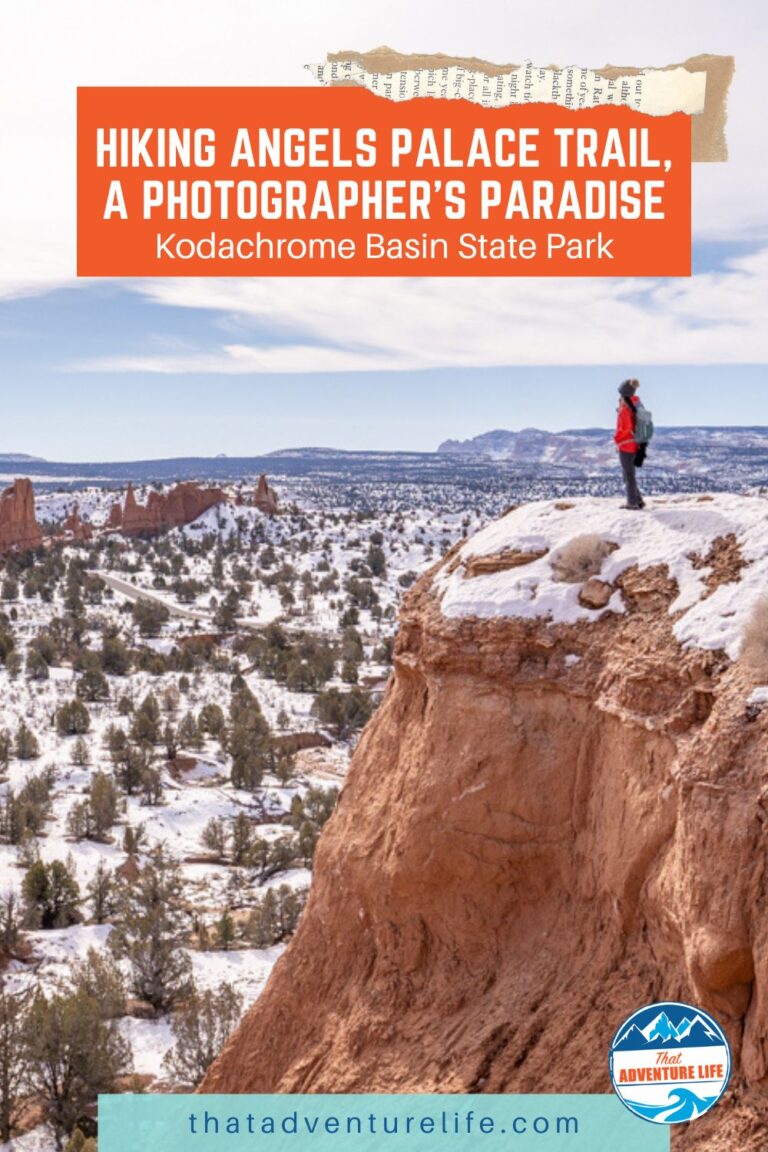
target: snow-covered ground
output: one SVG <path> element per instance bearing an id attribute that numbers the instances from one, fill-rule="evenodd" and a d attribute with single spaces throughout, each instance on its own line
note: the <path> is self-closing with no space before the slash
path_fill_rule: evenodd
<path id="1" fill-rule="evenodd" d="M 739 656 L 745 627 L 758 601 L 768 594 L 768 497 L 756 495 L 719 494 L 710 498 L 690 495 L 650 498 L 643 513 L 621 509 L 614 499 L 583 498 L 560 504 L 551 501 L 534 503 L 518 508 L 474 536 L 459 552 L 459 561 L 440 572 L 436 582 L 442 594 L 442 610 L 446 616 L 549 618 L 554 624 L 594 619 L 604 612 L 623 612 L 622 594 L 617 589 L 604 609 L 592 609 L 580 603 L 581 584 L 560 581 L 552 565 L 561 550 L 580 535 L 596 535 L 615 548 L 603 561 L 598 578 L 610 584 L 629 568 L 666 565 L 680 592 L 670 607 L 676 636 L 683 645 L 725 651 L 733 660 Z M 721 584 L 710 595 L 706 582 L 712 568 L 704 562 L 716 540 L 733 535 L 745 566 L 735 581 Z M 466 576 L 466 562 L 472 558 L 506 553 L 543 553 L 531 562 L 488 575 Z"/>
<path id="2" fill-rule="evenodd" d="M 242 488 L 229 488 L 230 503 L 212 508 L 192 524 L 151 541 L 129 540 L 104 530 L 111 507 L 125 493 L 93 484 L 37 495 L 37 518 L 46 525 L 60 523 L 75 507 L 97 532 L 93 542 L 59 544 L 52 553 L 43 593 L 34 582 L 39 568 L 11 573 L 18 587 L 0 600 L 0 625 L 12 633 L 20 667 L 0 667 L 0 729 L 15 735 L 22 721 L 35 733 L 39 754 L 23 760 L 13 755 L 0 779 L 0 797 L 49 771 L 53 776 L 52 805 L 35 848 L 43 862 L 66 861 L 81 890 L 81 922 L 66 928 L 26 932 L 28 956 L 10 962 L 4 977 L 10 990 L 39 988 L 48 993 L 69 983 L 73 962 L 106 950 L 113 927 L 92 922 L 88 889 L 102 864 L 114 871 L 126 862 L 125 832 L 142 830 L 139 866 L 160 843 L 180 866 L 190 930 L 177 945 L 188 952 L 198 988 L 215 990 L 228 981 L 241 993 L 245 1010 L 256 1000 L 286 942 L 256 949 L 242 935 L 227 952 L 193 941 L 192 915 L 211 932 L 228 906 L 244 917 L 272 889 L 308 890 L 312 873 L 297 860 L 260 881 L 255 871 L 215 858 L 204 842 L 204 830 L 214 818 L 227 826 L 245 813 L 257 838 L 271 842 L 294 833 L 286 820 L 295 796 L 341 787 L 358 732 L 339 734 L 315 715 L 315 700 L 322 689 L 369 694 L 374 708 L 387 678 L 400 598 L 417 577 L 458 540 L 480 527 L 499 506 L 479 497 L 471 511 L 449 485 L 421 492 L 412 485 L 341 488 L 313 480 L 280 490 L 282 514 L 270 520 L 252 506 L 234 503 Z M 113 725 L 128 732 L 135 711 L 150 693 L 160 704 L 162 725 L 177 727 L 212 704 L 228 712 L 234 675 L 247 684 L 275 738 L 300 741 L 289 779 L 267 774 L 254 792 L 232 787 L 230 757 L 216 738 L 203 732 L 196 746 L 179 744 L 177 765 L 168 761 L 161 742 L 153 751 L 163 790 L 158 803 L 149 806 L 139 793 L 121 797 L 116 824 L 103 840 L 73 839 L 69 819 L 97 772 L 115 777 L 107 736 Z M 72 606 L 67 571 L 85 573 L 91 587 L 78 586 L 85 631 L 79 643 L 86 650 L 100 652 L 106 636 L 117 635 L 136 659 L 126 675 L 108 674 L 109 700 L 88 703 L 87 763 L 73 764 L 76 739 L 57 732 L 56 710 L 74 699 L 82 676 L 62 641 L 39 680 L 27 672 L 28 654 L 52 634 L 63 635 Z M 170 1018 L 146 1019 L 129 1016 L 120 1022 L 137 1073 L 163 1080 L 163 1060 L 174 1040 Z M 332 667 L 308 688 L 301 675 L 275 674 L 262 667 L 260 641 L 270 626 L 278 629 L 271 642 L 311 668 L 317 652 L 331 653 Z M 0 894 L 20 894 L 29 858 L 0 838 Z M 167 610 L 151 633 L 143 635 L 136 612 L 143 608 Z M 25 1152 L 50 1148 L 50 1136 L 40 1129 L 15 1144 Z M 220 615 L 228 597 L 236 602 L 230 617 Z M 148 487 L 136 486 L 137 500 L 146 501 Z"/>

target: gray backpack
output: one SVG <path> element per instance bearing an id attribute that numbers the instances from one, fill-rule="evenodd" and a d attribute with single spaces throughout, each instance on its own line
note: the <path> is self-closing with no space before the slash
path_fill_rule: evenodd
<path id="1" fill-rule="evenodd" d="M 636 426 L 634 434 L 634 439 L 637 444 L 648 445 L 653 438 L 655 430 L 652 414 L 649 410 L 644 407 L 642 403 L 638 401 L 635 407 L 636 419 Z"/>

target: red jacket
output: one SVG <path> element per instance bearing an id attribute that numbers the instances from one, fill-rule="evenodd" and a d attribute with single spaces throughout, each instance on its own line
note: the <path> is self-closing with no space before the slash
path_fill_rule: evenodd
<path id="1" fill-rule="evenodd" d="M 639 447 L 634 439 L 635 422 L 626 402 L 622 399 L 618 412 L 616 433 L 614 439 L 620 451 L 636 453 Z M 640 401 L 634 396 L 631 402 L 636 408 Z"/>

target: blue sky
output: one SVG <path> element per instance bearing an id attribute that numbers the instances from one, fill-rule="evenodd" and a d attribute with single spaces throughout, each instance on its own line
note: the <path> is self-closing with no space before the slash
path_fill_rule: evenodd
<path id="1" fill-rule="evenodd" d="M 311 445 L 358 449 L 398 449 L 431 450 L 444 438 L 464 438 L 496 428 L 610 426 L 622 370 L 602 367 L 489 369 L 471 375 L 455 370 L 423 373 L 417 376 L 388 373 L 363 375 L 325 381 L 289 376 L 213 381 L 206 379 L 120 381 L 115 379 L 71 382 L 52 381 L 10 393 L 5 401 L 0 451 L 24 451 L 56 460 L 111 460 L 196 455 L 253 455 L 279 448 Z M 765 371 L 745 366 L 725 371 L 716 367 L 687 368 L 657 366 L 642 375 L 644 399 L 661 423 L 768 424 Z"/>
<path id="2" fill-rule="evenodd" d="M 464 439 L 495 428 L 608 426 L 612 422 L 617 384 L 629 375 L 640 377 L 646 401 L 661 424 L 768 424 L 764 294 L 768 276 L 768 249 L 745 240 L 731 245 L 713 241 L 696 245 L 696 275 L 690 280 L 264 280 L 85 281 L 0 301 L 0 358 L 4 379 L 0 452 L 25 452 L 61 461 L 134 459 L 194 455 L 253 455 L 294 446 L 432 451 L 446 438 Z"/>
<path id="3" fill-rule="evenodd" d="M 25 452 L 58 460 L 111 460 L 193 455 L 253 455 L 282 448 L 311 445 L 356 449 L 434 450 L 444 438 L 464 439 L 494 428 L 610 426 L 618 382 L 630 374 L 640 377 L 646 402 L 662 424 L 768 424 L 768 369 L 758 362 L 764 324 L 760 295 L 763 251 L 759 245 L 710 243 L 696 247 L 697 275 L 691 281 L 222 281 L 84 282 L 0 301 L 0 358 L 4 377 L 0 452 Z M 746 313 L 754 296 L 754 315 L 734 320 L 727 307 L 736 278 Z M 711 344 L 718 330 L 735 363 L 711 363 Z M 734 262 L 750 269 L 756 260 L 758 271 L 734 273 Z"/>

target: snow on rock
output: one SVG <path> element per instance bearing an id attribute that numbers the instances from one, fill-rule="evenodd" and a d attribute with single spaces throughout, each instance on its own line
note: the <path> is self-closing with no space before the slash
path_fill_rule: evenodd
<path id="1" fill-rule="evenodd" d="M 593 610 L 579 603 L 580 585 L 558 582 L 551 567 L 554 554 L 578 535 L 596 534 L 617 546 L 601 566 L 600 579 L 614 583 L 628 568 L 666 565 L 680 590 L 669 611 L 677 617 L 673 630 L 682 646 L 725 650 L 733 660 L 739 655 L 743 630 L 756 602 L 768 592 L 768 499 L 758 495 L 719 494 L 705 497 L 688 495 L 650 500 L 644 513 L 624 510 L 613 499 L 582 498 L 560 506 L 552 502 L 537 502 L 515 509 L 474 536 L 435 578 L 443 613 L 449 617 L 492 617 L 549 618 L 554 623 L 572 623 L 597 619 L 605 612 L 623 612 L 622 596 L 618 589 L 605 609 Z M 711 592 L 706 582 L 712 570 L 701 563 L 716 540 L 733 534 L 746 565 L 732 582 L 723 582 Z M 523 566 L 467 579 L 464 566 L 470 558 L 514 551 L 531 553 L 547 550 L 545 555 Z"/>

